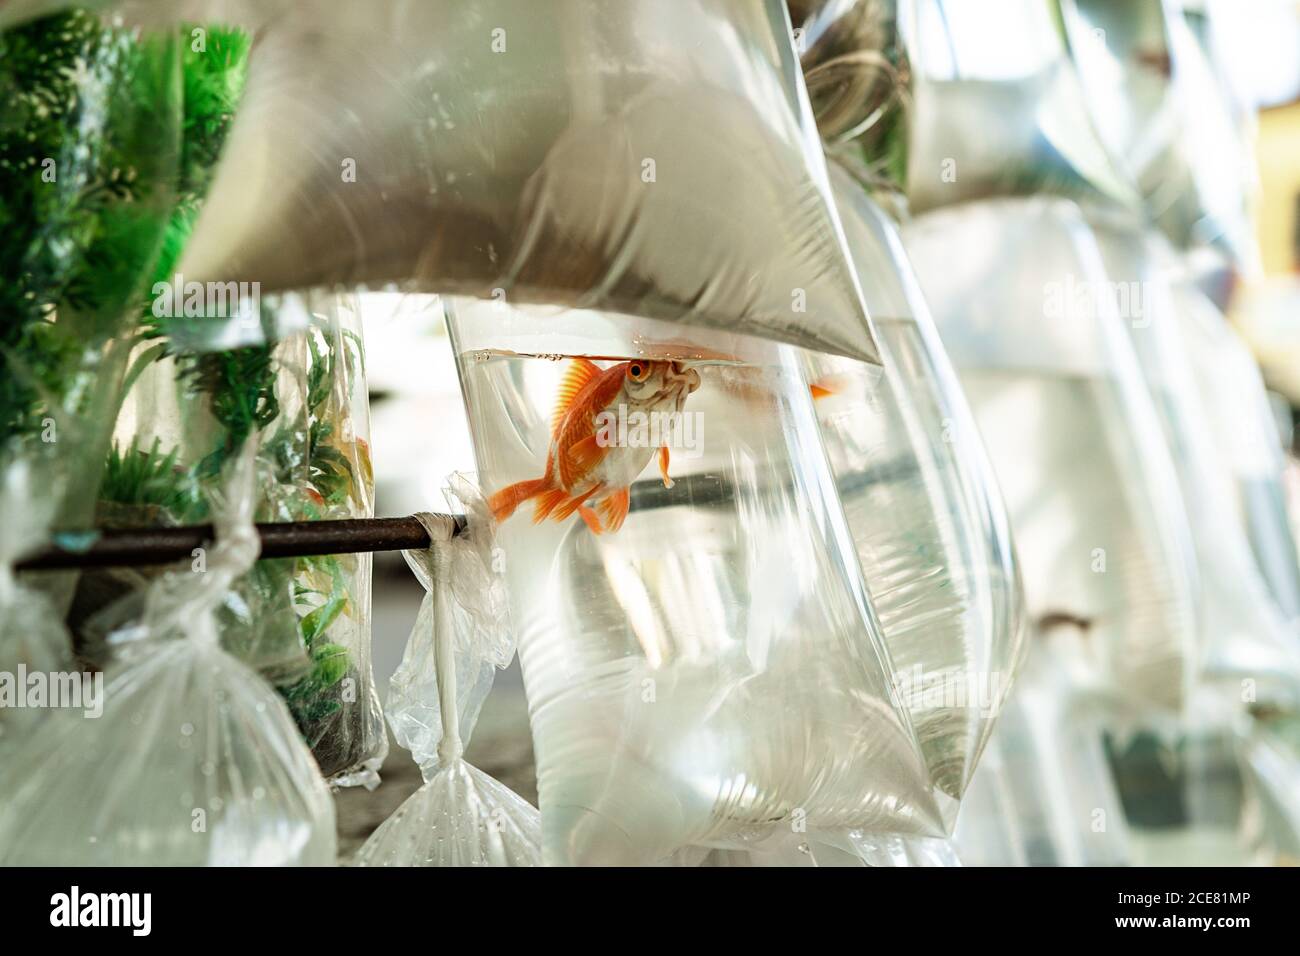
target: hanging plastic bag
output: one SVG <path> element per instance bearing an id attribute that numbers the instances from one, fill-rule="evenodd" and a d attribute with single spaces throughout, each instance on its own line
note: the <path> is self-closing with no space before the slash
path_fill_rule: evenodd
<path id="1" fill-rule="evenodd" d="M 58 482 L 41 478 L 31 462 L 19 459 L 0 471 L 0 544 L 0 753 L 12 750 L 46 712 L 42 706 L 29 707 L 26 698 L 27 676 L 35 674 L 53 675 L 72 672 L 71 643 L 62 619 L 46 596 L 18 579 L 14 564 L 48 539 L 48 528 L 59 499 Z"/>
<path id="2" fill-rule="evenodd" d="M 718 846 L 758 831 L 858 828 L 934 834 L 941 825 L 910 723 L 891 698 L 889 668 L 817 433 L 810 395 L 794 350 L 769 343 L 703 332 L 607 313 L 573 311 L 544 317 L 523 309 L 456 299 L 448 316 L 481 476 L 494 511 L 535 740 L 547 864 L 657 864 L 687 845 Z"/>
<path id="3" fill-rule="evenodd" d="M 1205 413 L 1203 425 L 1213 442 L 1216 458 L 1226 473 L 1219 492 L 1234 508 L 1240 527 L 1245 529 L 1257 566 L 1262 572 L 1271 593 L 1293 628 L 1300 626 L 1300 560 L 1288 517 L 1283 479 L 1285 463 L 1259 370 L 1243 341 L 1212 302 L 1187 280 L 1179 278 L 1172 286 L 1175 309 Z"/>
<path id="4" fill-rule="evenodd" d="M 1139 188 L 1151 218 L 1178 248 L 1209 245 L 1247 272 L 1258 268 L 1259 253 L 1249 212 L 1256 168 L 1248 143 L 1234 119 L 1228 95 L 1192 31 L 1181 0 L 1164 0 L 1157 4 L 1117 4 L 1104 0 L 1061 0 L 1061 13 L 1073 60 L 1077 63 L 1093 125 L 1118 165 Z"/>
<path id="5" fill-rule="evenodd" d="M 181 266 L 188 279 L 259 281 L 265 293 L 325 285 L 407 283 L 411 289 L 614 310 L 774 338 L 871 361 L 877 353 L 864 318 L 860 297 L 839 234 L 781 0 L 686 0 L 666 6 L 654 0 L 569 0 L 540 6 L 528 0 L 340 3 L 335 0 L 310 0 L 261 8 L 220 3 L 104 5 L 139 23 L 173 25 L 179 18 L 241 22 L 255 33 L 246 98 L 231 137 L 228 155 Z M 356 54 L 358 49 L 383 49 L 382 64 Z"/>
<path id="6" fill-rule="evenodd" d="M 142 345 L 133 365 L 132 387 L 123 404 L 100 493 L 96 520 L 107 528 L 206 523 L 210 519 L 206 492 L 251 436 L 260 435 L 256 519 L 283 522 L 373 516 L 373 476 L 368 443 L 369 420 L 360 319 L 352 297 L 312 294 L 251 300 L 231 315 L 168 321 Z M 318 556 L 260 561 L 234 585 L 219 609 L 223 647 L 280 689 L 326 777 L 337 785 L 374 784 L 388 744 L 370 665 L 370 554 Z M 125 605 L 113 603 L 134 590 L 138 602 L 155 570 L 117 569 L 82 575 L 72 616 L 83 647 L 103 660 L 112 652 L 103 639 L 117 627 Z M 265 340 L 216 351 L 192 351 L 183 330 L 206 321 L 212 325 L 253 325 Z"/>
<path id="7" fill-rule="evenodd" d="M 333 801 L 286 708 L 269 684 L 221 649 L 217 609 L 234 582 L 256 562 L 259 545 L 253 525 L 256 477 L 252 443 L 232 466 L 224 500 L 214 501 L 215 543 L 197 563 L 161 578 L 151 586 L 139 624 L 119 637 L 128 644 L 98 696 L 102 714 L 62 711 L 46 721 L 10 758 L 0 782 L 0 863 L 11 865 L 334 865 L 335 829 Z"/>
<path id="8" fill-rule="evenodd" d="M 1191 322 L 1167 276 L 1176 258 L 1158 233 L 1141 233 L 1123 224 L 1107 225 L 1094 216 L 1094 231 L 1143 375 L 1153 397 L 1186 504 L 1199 571 L 1200 589 L 1198 605 L 1205 678 L 1239 683 L 1253 700 L 1294 705 L 1300 692 L 1300 643 L 1292 622 L 1266 584 L 1234 502 L 1250 500 L 1245 486 L 1237 493 L 1236 468 L 1253 472 L 1259 487 L 1267 486 L 1270 472 L 1280 501 L 1281 461 L 1268 432 L 1260 386 L 1254 378 L 1255 416 L 1242 413 L 1250 404 L 1250 377 L 1237 377 L 1233 343 L 1221 344 L 1219 338 L 1232 338 L 1230 329 L 1214 339 L 1213 361 L 1194 364 L 1187 345 L 1200 345 L 1203 359 L 1210 356 L 1195 334 L 1188 336 L 1182 325 Z M 1232 445 L 1217 444 L 1215 424 L 1230 420 Z M 1266 442 L 1264 454 L 1238 451 L 1262 436 Z M 1217 393 L 1229 390 L 1233 409 L 1223 409 Z M 1216 387 L 1200 381 L 1205 374 L 1223 383 Z"/>
<path id="9" fill-rule="evenodd" d="M 1097 246 L 1073 205 L 1061 200 L 1003 200 L 930 213 L 904 228 L 904 239 L 947 350 L 958 369 L 1011 515 L 1031 619 L 1038 628 L 1069 621 L 1085 629 L 1094 666 L 1128 698 L 1146 707 L 1180 708 L 1199 657 L 1193 592 L 1195 562 L 1178 482 L 1154 409 L 1119 318 Z"/>
<path id="10" fill-rule="evenodd" d="M 884 360 L 883 368 L 842 358 L 805 353 L 805 367 L 813 390 L 820 429 L 864 577 L 889 650 L 897 700 L 908 710 L 936 787 L 956 800 L 967 785 L 1024 649 L 1021 593 L 1005 511 L 972 417 L 935 332 L 895 228 L 854 179 L 832 163 L 833 188 Z"/>
<path id="11" fill-rule="evenodd" d="M 50 472 L 64 476 L 53 520 L 56 527 L 84 528 L 89 525 L 115 407 L 130 349 L 127 334 L 134 321 L 134 306 L 156 258 L 174 201 L 180 107 L 180 47 L 177 35 L 145 35 L 73 10 L 0 31 L 0 190 L 0 420 L 0 468 L 20 459 L 44 459 Z M 71 576 L 43 578 L 39 584 L 61 613 Z"/>
<path id="12" fill-rule="evenodd" d="M 1091 124 L 1084 93 L 1061 32 L 1057 0 L 990 0 L 976 5 L 957 0 L 909 0 L 908 46 L 913 90 L 907 185 L 912 208 L 919 211 L 981 199 L 1047 193 L 1083 201 L 1115 202 L 1137 209 L 1141 200 L 1129 181 L 1115 172 L 1106 151 Z"/>
<path id="13" fill-rule="evenodd" d="M 1295 866 L 1300 863 L 1300 777 L 1300 721 L 1294 711 L 1252 721 L 1242 738 L 1242 758 L 1249 786 L 1260 808 L 1265 848 L 1275 865 Z"/>
<path id="14" fill-rule="evenodd" d="M 1115 711 L 1115 701 L 1105 699 L 1088 673 L 1084 635 L 1070 624 L 1038 634 L 962 804 L 953 838 L 961 861 L 968 866 L 1119 866 L 1128 864 L 1131 852 L 1124 814 L 1111 774 L 1104 745 L 1104 718 Z"/>
<path id="15" fill-rule="evenodd" d="M 507 787 L 463 760 L 463 750 L 492 684 L 495 668 L 507 666 L 514 652 L 503 585 L 494 569 L 493 519 L 485 503 L 470 483 L 455 475 L 448 497 L 466 506 L 467 522 L 462 532 L 448 516 L 418 515 L 434 543 L 426 552 L 404 552 L 407 561 L 427 591 L 398 671 L 393 675 L 387 709 L 396 740 L 410 751 L 425 777 L 425 784 L 376 830 L 356 856 L 357 866 L 535 866 L 541 863 L 541 823 L 538 811 Z"/>
<path id="16" fill-rule="evenodd" d="M 1113 743 L 1112 763 L 1115 779 L 1124 805 L 1134 865 L 1145 866 L 1213 865 L 1218 866 L 1271 865 L 1279 848 L 1272 839 L 1286 835 L 1269 829 L 1268 794 L 1259 791 L 1249 763 L 1250 718 L 1245 712 L 1237 688 L 1200 686 L 1185 714 L 1171 726 L 1161 726 L 1128 734 Z"/>

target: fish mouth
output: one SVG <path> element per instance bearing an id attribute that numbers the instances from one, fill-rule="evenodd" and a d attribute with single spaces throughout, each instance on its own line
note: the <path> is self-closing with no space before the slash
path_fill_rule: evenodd
<path id="1" fill-rule="evenodd" d="M 693 392 L 699 388 L 701 383 L 700 375 L 696 369 L 685 367 L 681 361 L 671 361 L 669 368 L 669 377 L 680 387 L 685 387 L 688 394 Z"/>

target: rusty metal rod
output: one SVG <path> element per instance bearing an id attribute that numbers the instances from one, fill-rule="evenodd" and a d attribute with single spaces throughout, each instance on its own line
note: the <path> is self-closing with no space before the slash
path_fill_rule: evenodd
<path id="1" fill-rule="evenodd" d="M 16 564 L 17 571 L 36 571 L 155 565 L 190 558 L 194 549 L 210 543 L 215 536 L 211 524 L 179 527 L 106 530 L 55 533 L 50 547 Z M 413 517 L 400 517 L 257 524 L 264 559 L 428 548 L 431 542 L 423 526 Z M 731 485 L 716 474 L 684 475 L 670 491 L 658 478 L 634 482 L 631 491 L 633 510 L 672 507 L 724 506 L 733 503 L 735 492 Z M 915 474 L 915 463 L 901 459 L 883 461 L 871 470 L 839 481 L 840 495 L 847 497 L 877 483 L 907 480 Z M 457 535 L 466 528 L 464 515 L 453 515 Z"/>
<path id="2" fill-rule="evenodd" d="M 215 535 L 211 524 L 163 528 L 107 530 L 84 533 L 55 533 L 51 547 L 16 564 L 19 571 L 135 566 L 167 563 L 191 557 L 193 550 L 211 543 Z M 425 528 L 413 517 L 328 520 L 256 524 L 264 558 L 277 558 L 429 548 L 431 542 Z M 465 528 L 465 517 L 455 514 L 457 534 Z"/>

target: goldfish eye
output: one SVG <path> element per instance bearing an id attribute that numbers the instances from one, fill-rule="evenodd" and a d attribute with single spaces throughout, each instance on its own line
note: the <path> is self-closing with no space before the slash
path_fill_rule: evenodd
<path id="1" fill-rule="evenodd" d="M 648 367 L 638 362 L 634 362 L 629 365 L 628 372 L 628 376 L 634 381 L 639 382 L 644 381 L 648 374 Z"/>

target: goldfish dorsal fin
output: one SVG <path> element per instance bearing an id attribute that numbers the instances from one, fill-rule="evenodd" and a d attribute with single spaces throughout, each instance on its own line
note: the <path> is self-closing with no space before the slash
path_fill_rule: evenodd
<path id="1" fill-rule="evenodd" d="M 572 360 L 561 381 L 557 394 L 551 424 L 551 433 L 553 438 L 558 436 L 563 419 L 584 387 L 601 374 L 601 369 L 588 359 L 580 357 Z"/>

